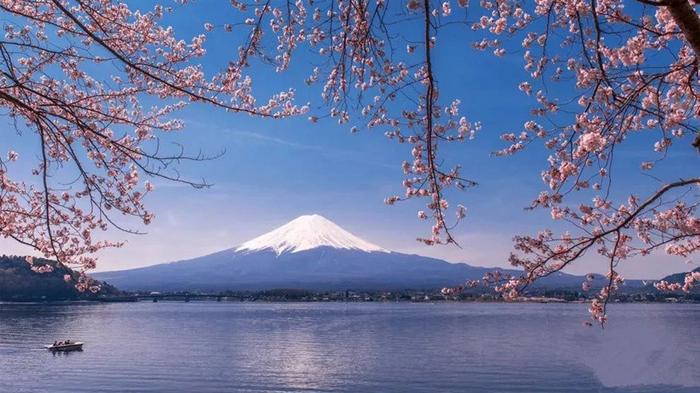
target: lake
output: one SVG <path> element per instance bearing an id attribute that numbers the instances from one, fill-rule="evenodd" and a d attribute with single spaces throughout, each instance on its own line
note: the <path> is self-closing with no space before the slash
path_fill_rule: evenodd
<path id="1" fill-rule="evenodd" d="M 106 304 L 84 303 L 28 304 L 0 304 L 0 392 L 444 392 L 700 392 L 700 305 L 668 304 L 623 304 L 610 306 L 611 321 L 604 329 L 582 326 L 588 316 L 585 304 L 523 304 L 477 303 L 429 304 L 393 303 L 287 303 L 143 302 Z M 83 352 L 53 354 L 41 348 L 46 343 L 69 338 L 86 342 Z"/>

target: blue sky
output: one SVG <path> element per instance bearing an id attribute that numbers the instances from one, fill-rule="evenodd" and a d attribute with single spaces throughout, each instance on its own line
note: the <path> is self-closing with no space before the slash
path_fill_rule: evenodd
<path id="1" fill-rule="evenodd" d="M 532 102 L 516 88 L 525 77 L 520 52 L 500 58 L 470 49 L 469 44 L 476 38 L 463 28 L 454 28 L 438 35 L 440 44 L 435 61 L 442 97 L 462 99 L 462 113 L 472 121 L 481 121 L 484 127 L 475 140 L 451 146 L 443 151 L 450 162 L 461 163 L 466 176 L 480 182 L 478 187 L 452 196 L 451 204 L 461 203 L 468 207 L 467 219 L 454 232 L 462 248 L 451 246 L 430 247 L 419 244 L 414 238 L 428 234 L 429 225 L 416 219 L 416 213 L 423 203 L 407 202 L 392 207 L 382 204 L 386 196 L 403 193 L 401 162 L 410 157 L 410 147 L 389 140 L 377 131 L 363 131 L 353 134 L 330 119 L 313 124 L 302 118 L 270 121 L 228 113 L 208 106 L 194 105 L 177 115 L 187 123 L 184 130 L 164 139 L 184 144 L 189 152 L 216 153 L 225 149 L 225 155 L 213 161 L 182 164 L 178 169 L 188 178 L 204 178 L 215 185 L 211 189 L 197 190 L 178 184 L 156 181 L 157 191 L 146 201 L 157 216 L 156 222 L 142 229 L 149 233 L 140 237 L 112 231 L 116 238 L 129 241 L 123 249 L 103 251 L 99 270 L 114 270 L 189 258 L 231 247 L 285 223 L 301 214 L 320 213 L 358 236 L 387 248 L 483 266 L 506 266 L 512 235 L 535 232 L 549 224 L 548 212 L 523 210 L 543 187 L 539 174 L 546 164 L 546 155 L 538 146 L 513 157 L 495 158 L 490 153 L 504 146 L 498 137 L 505 131 L 518 132 L 528 118 Z M 656 185 L 641 173 L 639 152 L 649 155 L 655 138 L 642 136 L 626 144 L 618 156 L 616 192 L 652 190 Z M 306 88 L 303 82 L 313 57 L 306 58 L 302 53 L 288 74 L 276 75 L 268 69 L 253 72 L 256 87 L 262 94 L 291 86 L 297 88 L 301 102 L 321 103 L 318 90 Z M 629 278 L 651 278 L 688 269 L 684 260 L 656 255 L 648 258 L 625 262 L 620 270 Z M 202 1 L 184 13 L 179 11 L 169 20 L 183 38 L 202 32 L 204 22 L 224 22 L 226 17 Z M 657 175 L 690 173 L 697 165 L 697 156 L 690 148 L 688 139 L 687 146 L 678 146 L 672 156 L 655 169 Z M 209 52 L 204 65 L 208 70 L 217 70 L 237 49 L 226 36 L 213 36 L 206 46 Z M 606 261 L 591 255 L 570 270 L 575 273 L 604 272 Z M 12 135 L 0 142 L 3 149 L 17 146 L 31 155 L 33 146 L 31 137 Z M 26 253 L 25 249 L 3 239 L 0 244 L 5 253 Z"/>

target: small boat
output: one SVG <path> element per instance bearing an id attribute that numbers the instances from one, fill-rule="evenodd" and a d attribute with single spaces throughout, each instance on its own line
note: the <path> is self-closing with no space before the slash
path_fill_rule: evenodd
<path id="1" fill-rule="evenodd" d="M 44 347 L 50 351 L 78 351 L 82 350 L 83 342 L 78 342 L 68 341 L 66 342 L 62 342 L 58 344 L 46 345 Z"/>

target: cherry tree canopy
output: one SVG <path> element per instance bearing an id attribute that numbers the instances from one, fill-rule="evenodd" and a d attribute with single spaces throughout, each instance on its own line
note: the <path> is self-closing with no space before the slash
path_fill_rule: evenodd
<path id="1" fill-rule="evenodd" d="M 615 270 L 619 261 L 660 250 L 686 258 L 700 248 L 700 220 L 697 213 L 700 178 L 650 180 L 657 190 L 649 195 L 631 195 L 624 201 L 612 200 L 614 151 L 639 135 L 655 134 L 657 142 L 641 155 L 640 168 L 650 170 L 677 145 L 700 147 L 698 87 L 700 42 L 700 19 L 694 5 L 686 0 L 538 0 L 533 2 L 509 0 L 455 1 L 409 0 L 269 0 L 220 2 L 216 6 L 235 10 L 236 17 L 224 24 L 205 23 L 199 36 L 182 38 L 162 21 L 173 7 L 187 7 L 186 0 L 157 6 L 146 12 L 137 10 L 137 3 L 106 0 L 1 0 L 4 34 L 0 46 L 0 106 L 17 131 L 37 140 L 41 150 L 34 184 L 13 180 L 10 165 L 21 157 L 11 149 L 0 159 L 0 232 L 68 265 L 89 269 L 95 266 L 95 251 L 120 243 L 93 240 L 93 232 L 117 224 L 111 217 L 116 212 L 148 222 L 155 218 L 143 205 L 144 196 L 154 189 L 145 175 L 204 186 L 178 177 L 171 163 L 204 157 L 163 152 L 157 143 L 159 134 L 184 128 L 174 113 L 193 102 L 227 111 L 261 117 L 278 118 L 305 114 L 312 123 L 328 115 L 351 130 L 382 129 L 390 139 L 409 145 L 410 157 L 402 164 L 404 193 L 386 198 L 388 205 L 407 199 L 424 199 L 426 208 L 418 212 L 419 219 L 432 221 L 431 235 L 418 239 L 426 244 L 456 243 L 450 231 L 467 213 L 462 204 L 452 208 L 445 197 L 450 190 L 476 186 L 477 170 L 466 174 L 455 158 L 439 154 L 441 145 L 470 140 L 481 127 L 477 114 L 460 115 L 460 97 L 443 97 L 433 63 L 440 46 L 440 32 L 451 26 L 463 26 L 465 50 L 486 51 L 501 57 L 519 54 L 530 77 L 518 84 L 524 98 L 532 97 L 532 117 L 518 132 L 503 131 L 504 148 L 494 155 L 511 155 L 540 142 L 548 152 L 542 174 L 545 189 L 533 198 L 532 209 L 549 209 L 552 219 L 569 221 L 572 230 L 561 235 L 546 229 L 533 236 L 516 236 L 511 263 L 525 271 L 522 277 L 485 276 L 506 298 L 513 298 L 535 280 L 558 271 L 591 251 L 609 259 L 608 283 L 592 306 L 593 318 L 604 322 L 607 297 L 623 280 Z M 310 114 L 310 104 L 296 104 L 294 90 L 280 85 L 277 93 L 263 99 L 254 94 L 250 68 L 270 65 L 282 73 L 294 62 L 311 65 L 310 56 L 320 65 L 309 67 L 306 83 L 317 86 L 327 111 Z M 238 53 L 213 74 L 200 66 L 208 34 L 230 34 Z M 662 289 L 689 289 L 700 277 L 689 275 L 682 287 L 660 282 Z M 79 173 L 71 183 L 59 182 L 59 172 Z M 586 196 L 590 202 L 572 204 L 573 194 Z M 115 71 L 106 79 L 100 65 L 109 64 Z"/>

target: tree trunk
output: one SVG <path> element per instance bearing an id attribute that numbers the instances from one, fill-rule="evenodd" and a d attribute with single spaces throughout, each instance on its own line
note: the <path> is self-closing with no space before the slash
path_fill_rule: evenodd
<path id="1" fill-rule="evenodd" d="M 685 38 L 693 49 L 696 57 L 696 63 L 698 63 L 700 58 L 700 17 L 688 0 L 669 0 L 666 5 L 674 20 L 679 27 Z M 700 134 L 698 134 L 693 142 L 693 146 L 697 148 L 700 152 Z"/>
<path id="2" fill-rule="evenodd" d="M 700 57 L 700 18 L 688 1 L 689 0 L 669 0 L 667 3 L 667 7 L 673 18 L 688 42 L 689 42 L 695 53 L 696 57 Z"/>

